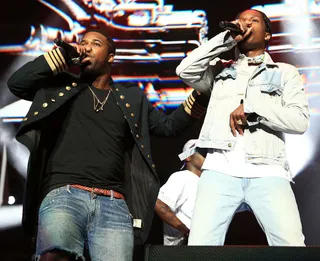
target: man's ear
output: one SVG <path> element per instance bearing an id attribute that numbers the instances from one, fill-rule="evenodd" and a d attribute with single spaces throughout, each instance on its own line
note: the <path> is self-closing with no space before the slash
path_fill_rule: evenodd
<path id="1" fill-rule="evenodd" d="M 188 157 L 184 160 L 187 162 L 189 162 L 191 159 L 191 157 Z"/>
<path id="2" fill-rule="evenodd" d="M 108 63 L 113 63 L 115 56 L 113 53 L 110 53 L 108 56 Z"/>
<path id="3" fill-rule="evenodd" d="M 268 32 L 266 32 L 265 35 L 264 40 L 267 42 L 269 42 L 271 38 L 271 34 Z"/>

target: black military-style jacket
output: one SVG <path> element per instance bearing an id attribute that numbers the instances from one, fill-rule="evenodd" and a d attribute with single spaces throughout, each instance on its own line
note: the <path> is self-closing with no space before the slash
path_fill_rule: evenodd
<path id="1" fill-rule="evenodd" d="M 67 66 L 66 60 L 60 49 L 55 49 L 24 65 L 11 76 L 8 82 L 8 86 L 12 93 L 22 99 L 33 101 L 29 111 L 23 121 L 16 135 L 17 140 L 26 146 L 30 152 L 26 186 L 23 205 L 23 227 L 29 235 L 34 236 L 36 231 L 38 209 L 42 199 L 42 185 L 43 171 L 58 134 L 72 98 L 89 85 L 73 75 L 66 72 Z M 141 89 L 135 86 L 129 87 L 122 84 L 114 84 L 111 91 L 129 126 L 135 143 L 131 150 L 125 154 L 125 192 L 127 204 L 134 219 L 135 239 L 135 244 L 143 244 L 147 238 L 150 228 L 159 187 L 159 181 L 151 155 L 150 140 L 150 133 L 166 136 L 174 136 L 191 124 L 195 118 L 200 118 L 204 113 L 206 100 L 194 91 L 183 104 L 178 107 L 173 113 L 168 116 L 156 110 L 148 100 Z"/>

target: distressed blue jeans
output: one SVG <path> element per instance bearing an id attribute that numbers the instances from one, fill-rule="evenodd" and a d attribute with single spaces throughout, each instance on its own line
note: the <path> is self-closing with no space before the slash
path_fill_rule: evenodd
<path id="1" fill-rule="evenodd" d="M 132 219 L 125 201 L 122 199 L 117 199 L 112 197 L 102 196 L 79 189 L 71 187 L 68 185 L 53 190 L 46 195 L 41 204 L 39 211 L 39 219 L 36 250 L 35 260 L 37 260 L 45 253 L 52 250 L 62 250 L 67 252 L 73 256 L 78 260 L 85 260 L 83 255 L 85 242 L 87 242 L 90 257 L 92 261 L 131 261 L 133 254 L 133 234 Z"/>
<path id="2" fill-rule="evenodd" d="M 192 218 L 190 234 L 188 242 L 189 245 L 223 245 L 228 228 L 235 214 L 243 204 L 247 204 L 253 212 L 266 235 L 269 245 L 274 246 L 305 246 L 300 217 L 294 195 L 289 181 L 283 178 L 278 177 L 248 178 L 239 178 L 212 171 L 204 170 L 199 180 L 195 207 Z"/>

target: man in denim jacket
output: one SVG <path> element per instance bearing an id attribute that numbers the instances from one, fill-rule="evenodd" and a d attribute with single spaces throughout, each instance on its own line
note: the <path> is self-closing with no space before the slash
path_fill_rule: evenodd
<path id="1" fill-rule="evenodd" d="M 199 182 L 196 204 L 192 220 L 189 245 L 223 245 L 228 227 L 236 211 L 245 204 L 251 208 L 266 235 L 269 245 L 276 246 L 304 246 L 304 237 L 296 201 L 290 185 L 292 178 L 286 159 L 284 133 L 302 134 L 307 130 L 309 123 L 308 103 L 301 78 L 296 68 L 288 64 L 273 62 L 265 49 L 271 38 L 271 23 L 265 14 L 256 10 L 246 10 L 238 15 L 237 20 L 233 21 L 241 30 L 239 34 L 229 31 L 221 33 L 193 51 L 177 68 L 177 73 L 184 82 L 199 91 L 210 95 L 210 101 L 205 120 L 196 147 L 206 148 L 208 152 L 203 167 L 203 172 Z M 227 62 L 222 59 L 229 51 L 234 55 L 234 59 Z"/>

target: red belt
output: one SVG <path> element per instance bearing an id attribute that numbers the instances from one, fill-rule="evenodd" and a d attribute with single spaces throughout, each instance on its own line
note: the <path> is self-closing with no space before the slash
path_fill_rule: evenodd
<path id="1" fill-rule="evenodd" d="M 100 195 L 109 196 L 111 197 L 113 192 L 113 197 L 119 199 L 125 199 L 125 197 L 121 193 L 111 190 L 96 188 L 83 186 L 81 185 L 74 184 L 69 186 L 80 189 L 93 193 Z"/>

